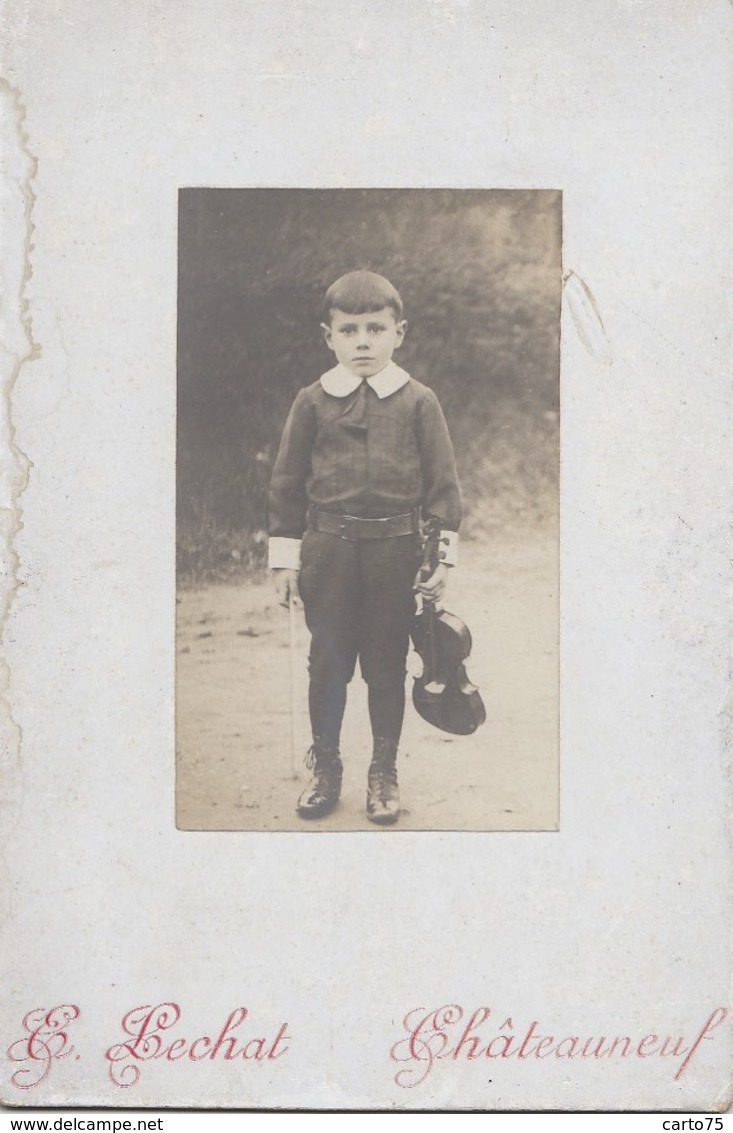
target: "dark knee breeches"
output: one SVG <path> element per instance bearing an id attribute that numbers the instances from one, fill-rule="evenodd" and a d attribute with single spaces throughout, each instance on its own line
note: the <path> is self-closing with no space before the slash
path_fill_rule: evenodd
<path id="1" fill-rule="evenodd" d="M 357 657 L 364 678 L 370 689 L 370 712 L 375 735 L 399 734 L 404 706 L 404 684 L 410 629 L 415 607 L 414 580 L 421 561 L 420 541 L 415 534 L 385 539 L 348 540 L 311 529 L 304 535 L 299 586 L 311 639 L 309 662 L 311 717 L 314 733 L 337 744 L 346 697 L 346 686 L 354 674 Z"/>

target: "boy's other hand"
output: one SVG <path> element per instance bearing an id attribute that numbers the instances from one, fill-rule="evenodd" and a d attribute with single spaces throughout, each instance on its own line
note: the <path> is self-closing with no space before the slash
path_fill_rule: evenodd
<path id="1" fill-rule="evenodd" d="M 298 571 L 293 569 L 285 568 L 281 568 L 274 571 L 275 579 L 275 588 L 279 604 L 288 609 L 292 600 L 294 604 L 299 602 L 298 589 Z"/>
<path id="2" fill-rule="evenodd" d="M 415 586 L 416 591 L 429 601 L 434 602 L 439 602 L 445 591 L 450 568 L 444 563 L 439 563 L 434 572 L 427 580 L 421 582 L 419 574 L 416 579 Z"/>

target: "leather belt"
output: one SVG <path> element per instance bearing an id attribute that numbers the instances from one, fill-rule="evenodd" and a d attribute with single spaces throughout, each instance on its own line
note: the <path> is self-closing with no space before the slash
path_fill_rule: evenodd
<path id="1" fill-rule="evenodd" d="M 381 518 L 364 518 L 327 512 L 314 509 L 310 519 L 312 528 L 320 532 L 338 536 L 344 539 L 354 541 L 364 539 L 383 539 L 413 534 L 419 532 L 419 518 L 417 508 L 403 514 Z"/>

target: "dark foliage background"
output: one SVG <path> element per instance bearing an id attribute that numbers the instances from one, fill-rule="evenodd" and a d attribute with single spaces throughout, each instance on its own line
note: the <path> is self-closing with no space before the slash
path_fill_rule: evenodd
<path id="1" fill-rule="evenodd" d="M 467 512 L 464 536 L 512 524 L 554 522 L 557 508 L 558 448 L 559 317 L 561 276 L 561 197 L 558 191 L 217 189 L 181 189 L 179 219 L 178 432 L 178 565 L 182 582 L 261 570 L 265 558 L 266 492 L 282 426 L 295 393 L 335 363 L 319 330 L 319 306 L 326 287 L 343 272 L 365 267 L 388 276 L 403 296 L 409 332 L 396 360 L 415 377 L 434 388 L 443 406 L 456 450 Z"/>

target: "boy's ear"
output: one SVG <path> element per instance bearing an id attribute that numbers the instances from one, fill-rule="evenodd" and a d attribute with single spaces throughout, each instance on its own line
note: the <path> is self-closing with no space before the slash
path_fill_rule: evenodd
<path id="1" fill-rule="evenodd" d="M 331 326 L 325 323 L 321 323 L 320 325 L 323 333 L 324 339 L 328 347 L 332 350 L 335 348 L 333 346 Z"/>
<path id="2" fill-rule="evenodd" d="M 397 326 L 398 338 L 395 348 L 396 349 L 401 345 L 404 339 L 407 327 L 407 319 L 402 319 L 395 325 Z"/>

